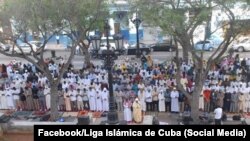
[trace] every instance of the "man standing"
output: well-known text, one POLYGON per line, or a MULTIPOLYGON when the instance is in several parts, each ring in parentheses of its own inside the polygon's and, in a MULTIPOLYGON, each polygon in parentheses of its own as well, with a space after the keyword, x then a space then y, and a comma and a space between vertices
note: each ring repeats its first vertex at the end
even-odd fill
POLYGON ((215 125, 221 125, 221 120, 223 113, 223 111, 221 107, 220 106, 216 106, 218 107, 214 110, 215 117, 214 115, 215 123, 215 125))
POLYGON ((57 45, 60 44, 60 37, 57 33, 56 37, 57 45))
POLYGON ((89 87, 88 95, 90 110, 92 111, 96 111, 96 106, 97 108, 96 104, 96 100, 95 96, 96 98, 96 94, 95 90, 92 89, 92 87, 89 87))
POLYGON ((77 93, 72 87, 71 90, 69 93, 70 95, 71 107, 73 111, 77 111, 77 100, 76 95, 77 97, 77 93))
POLYGON ((46 106, 47 110, 50 110, 51 105, 50 98, 51 98, 50 93, 51 95, 50 90, 50 88, 46 83, 44 91, 46 106))
POLYGON ((82 91, 79 90, 81 89, 77 89, 77 95, 76 93, 77 103, 77 110, 83 110, 84 109, 83 102, 83 96, 82 91))
POLYGON ((171 97, 171 112, 174 112, 178 113, 179 111, 179 104, 178 100, 179 96, 179 92, 177 91, 175 87, 174 86, 173 90, 170 95, 171 97))
POLYGON ((116 102, 118 111, 123 111, 123 101, 122 97, 123 97, 122 91, 120 91, 119 89, 115 91, 116 102))
POLYGON ((161 90, 158 97, 159 99, 159 112, 165 112, 166 108, 165 110, 165 99, 164 95, 163 90, 161 90))
POLYGON ((88 94, 86 88, 84 88, 83 91, 83 104, 84 110, 89 110, 90 109, 89 104, 89 99, 88 94))
POLYGON ((108 102, 109 95, 109 91, 108 93, 107 88, 104 88, 101 95, 102 103, 103 107, 103 111, 108 112, 109 110, 109 100, 108 102))
POLYGON ((46 107, 46 102, 45 98, 44 91, 43 87, 40 86, 38 92, 38 98, 40 107, 40 111, 45 111, 46 107))
POLYGON ((152 106, 152 93, 150 88, 149 87, 145 93, 145 97, 146 107, 146 111, 153 111, 152 106))
POLYGON ((137 97, 133 103, 133 117, 135 122, 138 123, 142 122, 142 106, 138 98, 137 97))

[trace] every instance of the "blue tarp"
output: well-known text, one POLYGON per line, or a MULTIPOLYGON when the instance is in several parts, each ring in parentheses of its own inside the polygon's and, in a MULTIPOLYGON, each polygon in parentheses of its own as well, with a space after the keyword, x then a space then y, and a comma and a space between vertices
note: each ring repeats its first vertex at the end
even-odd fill
MULTIPOLYGON (((136 34, 130 34, 129 39, 129 44, 135 44, 137 42, 137 38, 136 34)), ((139 39, 140 41, 143 37, 143 30, 141 30, 143 29, 139 30, 139 39)))

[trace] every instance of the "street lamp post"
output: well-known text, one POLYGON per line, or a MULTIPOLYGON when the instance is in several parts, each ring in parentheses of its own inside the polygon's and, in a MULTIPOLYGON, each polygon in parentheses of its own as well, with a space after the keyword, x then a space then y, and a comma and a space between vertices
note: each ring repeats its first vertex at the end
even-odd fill
POLYGON ((139 27, 141 23, 141 19, 138 18, 137 13, 136 14, 136 18, 133 20, 131 21, 135 24, 136 30, 136 39, 137 43, 136 56, 138 58, 140 58, 141 53, 140 55, 139 44, 139 27))
POLYGON ((110 27, 108 21, 105 21, 105 25, 104 27, 106 34, 107 49, 105 61, 107 62, 105 63, 107 68, 108 74, 109 97, 109 110, 107 116, 107 120, 108 124, 118 124, 119 120, 118 119, 118 114, 116 109, 114 93, 113 92, 113 84, 112 67, 112 61, 113 63, 112 56, 114 55, 112 51, 110 50, 109 39, 109 35, 110 27))
POLYGON ((117 34, 113 36, 113 38, 115 42, 116 50, 115 49, 115 54, 122 55, 124 52, 124 46, 122 45, 124 45, 123 41, 123 37, 122 34, 117 34))
POLYGON ((91 37, 92 43, 92 48, 93 46, 91 53, 92 57, 94 58, 98 58, 99 57, 99 53, 98 53, 100 49, 100 44, 101 40, 100 36, 96 35, 91 37))

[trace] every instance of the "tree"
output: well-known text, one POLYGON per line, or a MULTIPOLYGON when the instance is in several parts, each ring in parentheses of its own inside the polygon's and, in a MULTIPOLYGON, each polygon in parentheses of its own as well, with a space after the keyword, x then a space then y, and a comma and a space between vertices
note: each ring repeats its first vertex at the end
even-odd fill
MULTIPOLYGON (((183 60, 190 60, 189 53, 191 56, 191 58, 195 65, 194 67, 195 79, 195 85, 194 90, 191 94, 187 93, 180 83, 180 79, 181 73, 180 69, 181 61, 179 57, 179 52, 177 48, 176 53, 176 57, 175 62, 177 66, 177 73, 176 77, 178 89, 182 91, 186 96, 189 100, 191 104, 191 115, 195 122, 198 122, 199 112, 198 106, 199 96, 202 91, 204 82, 205 82, 208 72, 213 64, 217 62, 220 58, 227 50, 230 44, 241 31, 245 29, 242 23, 237 22, 234 14, 231 9, 237 1, 233 0, 223 1, 225 0, 217 0, 195 1, 186 0, 182 1, 178 0, 166 0, 162 1, 156 0, 151 0, 146 2, 144 1, 131 1, 132 8, 140 9, 144 21, 154 26, 160 27, 164 32, 173 36, 176 44, 176 46, 179 42, 183 50, 183 60), (218 47, 207 60, 207 64, 204 64, 204 45, 202 51, 198 52, 194 49, 194 41, 195 31, 202 25, 209 27, 211 20, 211 14, 214 9, 221 9, 221 12, 225 14, 224 22, 220 22, 217 28, 209 34, 212 34, 222 29, 227 28, 226 32, 224 34, 224 39, 218 46, 218 47), (192 12, 192 17, 186 16, 192 12)), ((208 39, 210 35, 205 33, 203 41, 208 39)), ((241 0, 242 8, 247 5, 241 0)))
MULTIPOLYGON (((75 27, 84 27, 84 34, 94 28, 96 24, 90 24, 100 20, 96 16, 96 9, 93 8, 94 5, 102 5, 104 1, 98 1, 94 0, 90 1, 86 1, 76 0, 68 2, 69 1, 55 0, 41 0, 37 1, 29 0, 7 0, 1 7, 0 11, 0 15, 6 18, 3 19, 11 22, 13 26, 13 34, 8 34, 2 33, 1 39, 12 41, 13 45, 10 53, 2 51, 0 53, 6 55, 6 56, 23 58, 34 65, 48 78, 51 89, 51 120, 56 120, 58 116, 58 86, 60 82, 63 75, 69 66, 74 56, 75 51, 78 44, 82 42, 82 40, 86 38, 86 36, 78 36, 74 31, 75 27), (57 77, 54 77, 54 74, 50 72, 49 68, 45 62, 45 47, 48 43, 50 39, 58 33, 59 32, 66 31, 68 36, 72 39, 72 47, 70 50, 70 54, 68 58, 65 58, 66 62, 63 66, 59 68, 59 73, 57 77), (43 42, 40 48, 39 53, 33 48, 28 39, 28 34, 34 31, 38 31, 42 38, 43 42), (16 43, 19 41, 28 44, 31 50, 31 56, 25 54, 21 47, 16 43), (94 18, 89 25, 83 23, 89 22, 87 15, 89 18, 92 14, 94 18), (15 48, 18 48, 20 53, 15 52, 15 48), (80 14, 81 11, 81 15, 73 16, 75 14, 80 14), (82 10, 77 13, 80 7, 82 10), (77 6, 78 9, 74 10, 77 6), (81 16, 83 18, 78 19, 81 16), (73 14, 70 15, 71 11, 73 14), (81 22, 77 21, 81 20, 81 22)), ((82 35, 82 30, 78 30, 82 35)), ((103 7, 99 7, 100 9, 103 7)))
POLYGON ((70 36, 69 36, 72 41, 77 42, 77 44, 83 52, 85 56, 85 64, 89 65, 90 63, 90 55, 88 51, 90 44, 89 32, 98 30, 100 31, 104 30, 102 29, 104 22, 104 20, 109 16, 107 4, 105 0, 84 0, 86 1, 78 0, 71 1, 65 0, 58 0, 59 3, 60 1, 60 5, 58 6, 59 12, 64 19, 66 24, 69 25, 67 30, 68 30, 70 36))

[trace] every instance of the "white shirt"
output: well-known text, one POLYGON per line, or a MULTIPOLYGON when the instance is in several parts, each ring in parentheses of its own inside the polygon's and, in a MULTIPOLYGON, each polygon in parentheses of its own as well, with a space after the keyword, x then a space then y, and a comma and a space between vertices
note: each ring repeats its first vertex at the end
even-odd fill
POLYGON ((76 91, 74 90, 69 92, 70 94, 70 100, 72 101, 76 101, 77 100, 76 97, 76 91))
POLYGON ((83 101, 82 95, 83 96, 82 92, 77 92, 77 101, 83 101))
POLYGON ((222 108, 219 107, 214 110, 215 117, 213 118, 217 119, 221 119, 222 117, 223 111, 222 113, 222 108))

